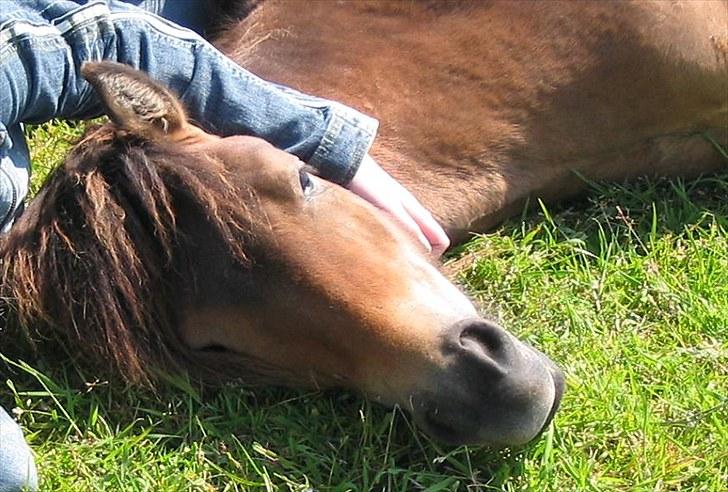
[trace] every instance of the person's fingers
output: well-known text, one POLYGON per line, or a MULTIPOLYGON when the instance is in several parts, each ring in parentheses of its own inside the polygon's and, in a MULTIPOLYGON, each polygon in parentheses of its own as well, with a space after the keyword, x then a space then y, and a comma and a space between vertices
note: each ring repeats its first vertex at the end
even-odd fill
POLYGON ((350 190, 389 214, 399 224, 422 243, 426 250, 439 257, 449 246, 450 241, 443 229, 432 216, 411 193, 378 165, 370 156, 366 156, 349 186, 350 190))
MULTIPOLYGON (((432 252, 432 246, 428 237, 418 224, 418 223, 406 209, 399 200, 383 200, 381 196, 373 193, 368 189, 353 188, 352 186, 351 190, 375 206, 389 215, 397 224, 414 237, 423 245, 428 253, 432 252)), ((393 190, 394 194, 398 190, 393 190)))
POLYGON ((441 256, 450 245, 450 239, 440 225, 426 208, 412 195, 407 191, 407 199, 403 200, 403 206, 412 219, 416 223, 418 228, 431 246, 432 254, 438 257, 441 256))
POLYGON ((408 232, 415 237, 423 246, 428 253, 432 252, 432 246, 429 239, 419 225, 403 206, 381 208, 386 212, 394 219, 408 232))

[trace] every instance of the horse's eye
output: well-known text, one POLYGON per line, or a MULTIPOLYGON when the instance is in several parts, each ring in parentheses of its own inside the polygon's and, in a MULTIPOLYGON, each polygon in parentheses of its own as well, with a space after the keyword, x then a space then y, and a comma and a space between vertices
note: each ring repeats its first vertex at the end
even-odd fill
POLYGON ((308 195, 314 187, 314 183, 311 179, 309 174, 302 167, 299 171, 299 176, 301 188, 304 194, 304 195, 308 195))

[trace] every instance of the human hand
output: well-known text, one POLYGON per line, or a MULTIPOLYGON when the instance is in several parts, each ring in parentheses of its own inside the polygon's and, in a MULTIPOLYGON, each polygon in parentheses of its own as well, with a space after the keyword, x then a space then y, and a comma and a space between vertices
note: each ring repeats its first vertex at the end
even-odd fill
POLYGON ((426 247, 427 251, 438 257, 449 247, 450 241, 443 229, 430 214, 411 193, 378 165, 368 154, 364 159, 349 186, 350 190, 391 215, 399 224, 416 237, 426 247))

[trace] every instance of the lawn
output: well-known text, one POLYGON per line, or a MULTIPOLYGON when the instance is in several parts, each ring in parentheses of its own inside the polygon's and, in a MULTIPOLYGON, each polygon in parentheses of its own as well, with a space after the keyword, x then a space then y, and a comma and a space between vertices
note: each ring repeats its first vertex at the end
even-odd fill
MULTIPOLYGON (((466 244, 448 257, 447 268, 486 311, 496 314, 511 331, 534 344, 561 364, 568 376, 568 388, 554 424, 541 439, 522 449, 496 451, 475 447, 445 448, 418 431, 403 411, 378 407, 353 394, 337 392, 316 393, 276 389, 252 390, 235 385, 212 389, 180 377, 152 393, 99 380, 80 364, 49 362, 48 358, 29 359, 6 351, 0 364, 0 404, 16 413, 36 454, 44 491, 332 490, 439 491, 461 490, 612 491, 721 491, 728 483, 728 170, 723 174, 690 181, 645 180, 625 186, 596 185, 585 200, 556 208, 539 207, 466 244)), ((29 129, 35 165, 34 191, 50 168, 57 164, 80 128, 61 123, 29 129)))

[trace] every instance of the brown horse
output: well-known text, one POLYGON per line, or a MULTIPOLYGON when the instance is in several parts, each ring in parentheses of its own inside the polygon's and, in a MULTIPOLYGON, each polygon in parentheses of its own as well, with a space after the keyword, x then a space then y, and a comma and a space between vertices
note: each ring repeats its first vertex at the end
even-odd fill
POLYGON ((431 210, 455 240, 462 240, 469 232, 487 230, 522 209, 527 199, 562 200, 583 191, 589 180, 623 180, 643 175, 693 176, 719 168, 725 161, 704 135, 725 144, 728 138, 728 3, 724 0, 555 1, 430 0, 414 1, 300 1, 268 0, 216 39, 217 46, 257 75, 308 92, 339 100, 379 117, 382 125, 372 154, 431 210))
MULTIPOLYGON (((563 391, 562 373, 544 356, 478 314, 466 297, 442 276, 420 247, 374 208, 344 190, 314 177, 293 157, 251 137, 214 137, 189 124, 174 97, 138 73, 111 63, 88 65, 83 71, 103 99, 114 123, 86 135, 1 245, 3 293, 24 325, 64 334, 83 352, 111 362, 129 379, 143 382, 156 370, 179 367, 262 382, 357 389, 380 402, 401 404, 433 436, 452 443, 522 444, 533 438, 551 419, 563 391)), ((725 47, 726 3, 388 2, 270 2, 264 3, 219 38, 219 46, 253 70, 299 88, 331 96, 377 114, 384 124, 374 154, 435 213, 453 235, 489 226, 515 210, 531 195, 551 199, 577 193, 584 179, 621 179, 644 173, 693 174, 718 168, 719 154, 701 135, 726 143, 728 109, 725 47)))

